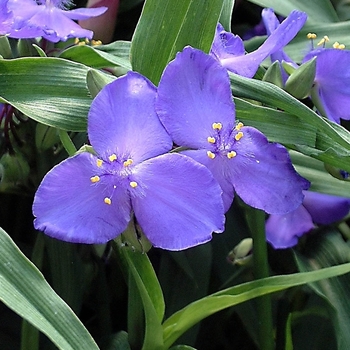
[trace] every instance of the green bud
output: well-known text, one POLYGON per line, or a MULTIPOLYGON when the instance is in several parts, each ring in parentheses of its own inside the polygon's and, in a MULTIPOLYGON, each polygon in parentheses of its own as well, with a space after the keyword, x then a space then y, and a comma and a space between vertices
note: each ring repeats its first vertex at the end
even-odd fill
POLYGON ((8 59, 12 58, 12 52, 10 44, 8 38, 5 36, 1 36, 0 39, 0 54, 3 58, 8 59))
POLYGON ((295 97, 299 99, 303 99, 310 95, 311 89, 314 83, 316 68, 316 57, 311 60, 303 64, 291 74, 287 81, 285 86, 285 90, 295 97))
POLYGON ((283 60, 281 64, 282 64, 282 66, 288 75, 290 76, 297 68, 291 63, 283 60))
POLYGON ((41 152, 41 151, 45 151, 49 149, 54 145, 59 142, 59 137, 57 131, 57 129, 40 123, 36 124, 35 139, 36 148, 41 152))
POLYGON ((28 164, 24 158, 20 155, 16 154, 17 155, 10 155, 8 152, 1 157, 0 162, 0 190, 3 191, 13 188, 20 184, 26 183, 28 176, 29 176, 30 168, 28 164))
POLYGON ((33 57, 38 56, 38 54, 37 50, 33 47, 33 43, 34 43, 33 39, 19 39, 17 47, 19 57, 33 57))
POLYGON ((280 63, 277 61, 275 61, 266 71, 262 80, 268 82, 269 82, 281 88, 283 88, 283 83, 281 69, 280 63))
POLYGON ((339 168, 337 168, 331 165, 324 163, 324 166, 328 173, 334 177, 340 180, 346 181, 350 181, 350 174, 347 172, 339 168))
POLYGON ((249 265, 252 261, 252 256, 253 242, 252 238, 245 238, 236 246, 229 253, 227 258, 232 264, 237 265, 243 266, 244 265, 249 265))

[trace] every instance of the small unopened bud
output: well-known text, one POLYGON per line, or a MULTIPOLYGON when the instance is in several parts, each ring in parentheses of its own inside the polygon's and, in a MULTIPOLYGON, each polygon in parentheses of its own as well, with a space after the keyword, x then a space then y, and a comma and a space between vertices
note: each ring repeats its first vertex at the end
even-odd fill
POLYGON ((310 95, 310 92, 314 82, 316 70, 316 57, 303 64, 291 74, 287 81, 284 89, 297 99, 303 99, 310 95))
POLYGON ((252 256, 253 242, 252 238, 245 238, 236 246, 229 253, 227 257, 228 261, 235 265, 239 265, 241 266, 250 264, 252 260, 252 256))
POLYGON ((58 134, 57 129, 40 123, 38 123, 36 127, 35 136, 35 140, 36 148, 40 151, 45 151, 49 149, 59 142, 59 138, 58 134))
POLYGON ((328 173, 334 177, 340 180, 346 181, 350 181, 350 175, 348 172, 341 169, 325 163, 324 166, 328 173))
POLYGON ((0 36, 0 56, 3 58, 8 59, 12 58, 12 52, 10 44, 8 39, 6 36, 2 36, 1 38, 0 36))
POLYGON ((280 62, 276 61, 267 69, 267 70, 264 75, 262 80, 268 82, 269 82, 281 88, 283 88, 283 82, 282 78, 281 67, 280 62))

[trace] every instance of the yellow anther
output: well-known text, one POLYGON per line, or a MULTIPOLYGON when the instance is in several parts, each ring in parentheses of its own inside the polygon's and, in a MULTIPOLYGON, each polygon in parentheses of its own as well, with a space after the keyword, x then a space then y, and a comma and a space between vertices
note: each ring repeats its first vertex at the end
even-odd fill
POLYGON ((237 153, 235 151, 231 151, 227 153, 227 158, 231 159, 232 158, 236 157, 237 153))
POLYGON ((208 137, 207 140, 208 142, 214 144, 216 141, 214 137, 208 137))
POLYGON ((243 132, 240 131, 234 136, 235 140, 239 141, 243 136, 243 132))
POLYGON ((209 151, 207 151, 207 155, 210 159, 214 159, 215 158, 215 154, 213 152, 209 151))
POLYGON ((101 167, 103 163, 104 162, 100 159, 97 159, 96 163, 98 167, 101 167))
POLYGON ((215 130, 221 130, 222 129, 222 125, 219 121, 218 123, 214 123, 212 124, 212 128, 215 130))
POLYGON ((308 39, 316 39, 317 37, 318 36, 314 33, 308 33, 307 36, 308 39))
POLYGON ((136 188, 138 185, 138 183, 134 181, 132 181, 131 180, 130 185, 132 188, 136 188))
POLYGON ((108 157, 108 158, 111 162, 116 160, 117 158, 116 154, 113 154, 108 157))
POLYGON ((344 49, 345 47, 345 45, 343 44, 338 43, 340 42, 336 42, 333 44, 333 48, 338 49, 344 49))
POLYGON ((107 197, 104 198, 104 203, 110 205, 111 205, 111 199, 107 197))
POLYGON ((92 183, 95 183, 100 181, 100 177, 96 175, 96 176, 91 177, 90 179, 92 183))
POLYGON ((74 43, 76 46, 79 42, 79 38, 75 38, 74 43))
POLYGON ((85 38, 85 43, 87 44, 91 43, 90 42, 88 38, 85 38))
POLYGON ((83 41, 82 41, 78 43, 78 46, 84 46, 87 44, 83 41))
POLYGON ((133 162, 133 160, 131 159, 127 159, 127 160, 123 162, 124 167, 126 167, 132 164, 133 162))
POLYGON ((328 36, 324 36, 318 43, 317 45, 319 46, 327 42, 329 42, 329 37, 328 36))
POLYGON ((102 41, 100 40, 92 40, 91 43, 92 46, 97 46, 102 45, 102 41))
POLYGON ((235 127, 236 130, 241 130, 241 128, 245 125, 241 122, 237 123, 237 125, 235 127))

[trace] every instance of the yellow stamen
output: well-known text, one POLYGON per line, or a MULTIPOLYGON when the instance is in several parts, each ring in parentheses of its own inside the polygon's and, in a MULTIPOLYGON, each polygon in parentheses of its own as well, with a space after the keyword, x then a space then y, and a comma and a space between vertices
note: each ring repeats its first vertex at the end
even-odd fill
POLYGON ((117 158, 116 154, 113 154, 108 157, 108 158, 111 162, 116 160, 117 158))
POLYGON ((80 43, 79 41, 78 46, 84 46, 87 44, 83 41, 81 42, 80 43))
POLYGON ((235 138, 235 140, 239 141, 243 136, 243 131, 242 133, 241 131, 237 133, 234 138, 235 138))
POLYGON ((328 36, 324 36, 318 43, 317 45, 319 46, 327 42, 329 42, 329 37, 328 36))
POLYGON ((208 137, 207 140, 208 142, 214 144, 216 141, 214 137, 208 137))
POLYGON ((221 130, 222 129, 222 125, 219 121, 218 123, 214 123, 212 124, 212 128, 215 130, 221 130))
POLYGON ((100 40, 92 40, 91 43, 92 46, 97 46, 102 45, 102 41, 100 40))
POLYGON ((100 177, 96 175, 96 176, 91 177, 90 179, 92 183, 95 183, 100 181, 100 177))
POLYGON ((344 49, 345 47, 345 45, 343 44, 338 43, 340 42, 336 42, 333 44, 333 48, 338 49, 344 49))
POLYGON ((215 154, 213 152, 209 151, 207 151, 207 155, 210 159, 214 159, 215 158, 215 154))
POLYGON ((235 127, 236 130, 241 130, 241 128, 245 125, 241 122, 237 123, 237 125, 235 127))
POLYGON ((104 162, 100 159, 96 159, 98 160, 96 162, 98 167, 101 167, 103 163, 104 162))
POLYGON ((131 159, 127 159, 127 160, 123 162, 124 167, 126 167, 132 164, 133 162, 133 160, 131 159))
POLYGON ((316 39, 317 37, 318 36, 314 33, 308 33, 307 36, 308 39, 316 39))
POLYGON ((131 180, 130 185, 132 188, 136 188, 138 185, 138 183, 134 181, 132 181, 131 180))
POLYGON ((88 44, 90 43, 88 42, 90 42, 88 38, 85 38, 85 43, 88 44))
POLYGON ((75 38, 74 44, 77 45, 79 42, 79 38, 75 38))
POLYGON ((236 157, 237 153, 235 151, 231 151, 227 153, 227 158, 231 159, 232 158, 236 157))
POLYGON ((111 199, 107 197, 104 198, 104 203, 110 205, 111 205, 111 199))

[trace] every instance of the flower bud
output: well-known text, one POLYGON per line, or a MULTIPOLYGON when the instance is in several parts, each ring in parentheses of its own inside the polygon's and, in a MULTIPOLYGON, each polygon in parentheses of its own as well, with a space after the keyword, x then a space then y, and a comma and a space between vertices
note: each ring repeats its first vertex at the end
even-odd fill
POLYGON ((230 251, 227 257, 228 261, 235 265, 239 265, 241 266, 250 264, 252 260, 252 256, 253 242, 252 238, 245 238, 237 245, 230 251))
POLYGON ((12 52, 10 44, 7 37, 6 36, 2 36, 1 38, 0 36, 0 56, 4 58, 4 59, 8 59, 12 58, 12 52))
POLYGON ((59 142, 59 137, 57 131, 57 129, 40 123, 38 123, 36 127, 35 136, 35 140, 36 148, 37 148, 39 152, 45 151, 49 149, 54 145, 59 142))
POLYGON ((281 69, 280 63, 277 61, 275 61, 266 71, 262 80, 268 82, 269 82, 281 88, 283 88, 283 83, 281 69))
POLYGON ((310 93, 310 91, 314 83, 315 76, 316 70, 316 58, 314 58, 300 66, 300 67, 293 72, 287 80, 285 87, 285 90, 293 96, 298 99, 303 99, 307 97, 310 93))
POLYGON ((328 173, 334 177, 340 180, 346 181, 350 181, 350 175, 348 172, 341 169, 325 163, 324 166, 328 173))

